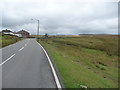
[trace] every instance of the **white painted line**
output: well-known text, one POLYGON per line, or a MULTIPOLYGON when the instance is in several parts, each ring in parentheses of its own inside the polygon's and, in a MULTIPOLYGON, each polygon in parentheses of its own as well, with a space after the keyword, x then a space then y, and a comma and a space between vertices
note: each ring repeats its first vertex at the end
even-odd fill
POLYGON ((29 42, 28 40, 27 45, 29 42))
POLYGON ((28 46, 27 45, 29 42, 29 38, 28 41, 24 46, 28 46))
POLYGON ((37 42, 39 44, 45 53, 47 57, 51 68, 53 73, 53 75, 55 79, 56 85, 57 83, 57 88, 62 88, 59 80, 57 76, 56 72, 50 59, 46 51, 42 46, 41 46, 42 45, 37 42))
POLYGON ((27 46, 27 44, 24 45, 27 46))
POLYGON ((20 51, 25 48, 23 47, 20 49, 18 50, 20 51))
POLYGON ((1 66, 7 62, 9 60, 17 54, 14 54, 11 56, 3 62, 0 64, 0 66, 1 66))

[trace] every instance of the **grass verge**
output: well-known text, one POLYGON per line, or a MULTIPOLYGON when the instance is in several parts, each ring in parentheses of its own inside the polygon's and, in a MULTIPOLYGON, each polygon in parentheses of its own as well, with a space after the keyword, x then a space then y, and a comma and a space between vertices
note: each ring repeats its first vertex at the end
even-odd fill
POLYGON ((80 85, 84 85, 88 87, 89 88, 118 88, 118 49, 117 51, 118 43, 118 37, 116 36, 99 36, 89 37, 85 36, 87 37, 79 37, 59 38, 52 38, 40 39, 38 42, 43 45, 48 52, 53 61, 56 65, 61 76, 63 83, 64 84, 66 88, 81 88, 80 85))
POLYGON ((5 35, 0 35, 0 48, 7 46, 16 42, 22 39, 20 38, 15 36, 5 35))

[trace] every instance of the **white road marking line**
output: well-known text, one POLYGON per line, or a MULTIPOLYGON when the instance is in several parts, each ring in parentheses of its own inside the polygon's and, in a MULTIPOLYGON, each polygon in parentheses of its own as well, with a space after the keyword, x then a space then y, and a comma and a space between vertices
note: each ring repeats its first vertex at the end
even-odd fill
POLYGON ((57 88, 62 88, 59 80, 57 76, 56 72, 50 59, 46 51, 42 46, 41 46, 42 45, 37 42, 39 44, 45 53, 47 57, 51 68, 53 73, 53 75, 55 79, 56 85, 57 83, 57 88))
POLYGON ((3 62, 0 64, 0 66, 1 66, 7 62, 9 60, 17 54, 14 54, 11 56, 3 62))
POLYGON ((18 50, 20 51, 25 48, 23 47, 20 49, 18 50))
MULTIPOLYGON (((8 59, 5 60, 5 61, 0 64, 1 67, 3 64, 5 64, 6 62, 16 55, 16 53, 9 57, 8 59)), ((24 47, 21 48, 21 49, 19 49, 20 52, 22 49, 24 49, 24 47)), ((25 47, 28 44, 28 42, 25 44, 25 47)), ((16 43, 12 45, 15 45, 16 43)), ((9 45, 9 46, 11 46, 9 45)), ((18 42, 17 42, 18 43, 18 42)))
POLYGON ((26 47, 27 45, 29 42, 29 41, 25 44, 26 47))
POLYGON ((29 38, 27 42, 25 45, 26 47, 29 42, 29 38))
POLYGON ((28 40, 27 45, 29 42, 28 40))
POLYGON ((27 45, 26 43, 25 46, 27 45))

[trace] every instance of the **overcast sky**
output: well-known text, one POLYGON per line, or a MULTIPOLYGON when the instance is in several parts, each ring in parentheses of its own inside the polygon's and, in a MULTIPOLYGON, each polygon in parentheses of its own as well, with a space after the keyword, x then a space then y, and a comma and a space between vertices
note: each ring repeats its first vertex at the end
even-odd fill
POLYGON ((0 13, 0 14, 2 21, 2 27, 0 27, 1 31, 3 29, 10 29, 13 31, 18 31, 22 29, 29 31, 32 34, 36 34, 37 30, 37 21, 32 21, 31 18, 40 20, 40 34, 46 34, 44 33, 53 34, 90 34, 88 33, 97 34, 106 34, 104 33, 113 34, 117 34, 118 32, 118 2, 112 1, 112 0, 105 2, 101 2, 98 0, 3 0, 3 3, 0 4, 2 9, 0 11, 3 13, 0 13))

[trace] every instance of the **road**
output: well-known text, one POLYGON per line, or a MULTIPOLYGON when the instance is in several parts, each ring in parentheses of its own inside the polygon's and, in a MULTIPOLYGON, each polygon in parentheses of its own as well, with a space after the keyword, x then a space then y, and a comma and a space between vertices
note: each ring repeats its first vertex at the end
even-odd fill
POLYGON ((2 88, 57 88, 57 86, 54 75, 50 66, 50 64, 46 55, 44 51, 40 45, 39 45, 35 39, 27 39, 6 47, 2 49, 2 63, 0 64, 2 67, 2 88))

